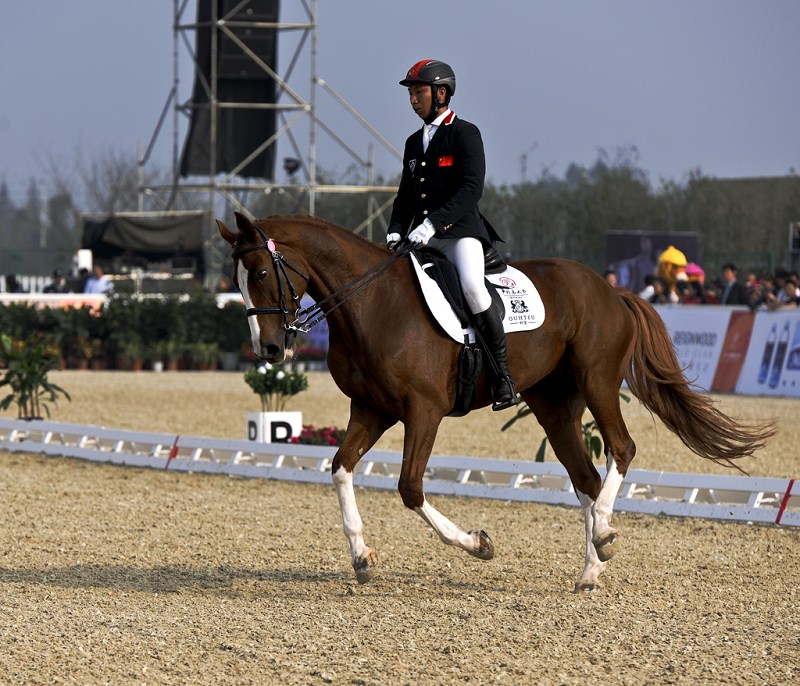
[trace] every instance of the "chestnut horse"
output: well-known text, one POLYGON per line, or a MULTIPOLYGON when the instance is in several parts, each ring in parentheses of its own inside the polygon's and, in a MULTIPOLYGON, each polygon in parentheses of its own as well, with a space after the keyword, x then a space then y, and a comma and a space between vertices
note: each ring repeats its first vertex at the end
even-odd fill
MULTIPOLYGON (((358 583, 372 579, 378 560, 376 552, 366 545, 353 487, 353 468, 384 432, 399 421, 405 425, 403 459, 398 488, 404 505, 421 516, 443 541, 486 561, 494 556, 494 546, 485 531, 465 531, 432 506, 423 492, 423 477, 439 425, 454 406, 459 346, 438 327, 424 303, 410 260, 330 223, 307 217, 272 217, 254 222, 236 212, 236 234, 218 220, 219 234, 232 246, 235 280, 246 304, 254 354, 270 363, 284 362, 300 323, 311 316, 299 310, 299 299, 305 291, 321 306, 329 326, 328 366, 337 386, 352 400, 346 435, 332 462, 332 474, 358 583), (365 274, 372 282, 362 289, 365 274)), ((513 264, 531 278, 542 297, 547 315, 541 328, 508 334, 508 353, 512 374, 520 394, 541 424, 556 455, 569 474, 585 517, 585 565, 575 590, 594 590, 607 561, 619 550, 620 537, 611 524, 613 504, 636 450, 621 413, 619 391, 624 378, 631 392, 697 455, 723 464, 754 454, 774 432, 771 426, 745 427, 717 410, 709 397, 693 391, 682 372, 668 333, 659 315, 648 303, 626 290, 614 289, 592 270, 565 259, 540 259, 513 264), (589 408, 604 442, 607 472, 602 480, 593 464, 581 434, 582 414, 589 408)), ((475 392, 473 410, 491 403, 489 369, 484 369, 475 392)))

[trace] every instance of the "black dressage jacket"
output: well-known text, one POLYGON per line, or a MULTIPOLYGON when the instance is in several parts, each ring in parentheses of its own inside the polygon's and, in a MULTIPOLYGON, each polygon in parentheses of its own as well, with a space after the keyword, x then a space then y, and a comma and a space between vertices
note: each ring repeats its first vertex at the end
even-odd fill
POLYGON ((478 204, 483 192, 485 172, 485 160, 483 143, 478 126, 457 117, 452 110, 436 131, 429 144, 427 151, 423 152, 422 128, 408 137, 405 144, 402 175, 397 195, 394 202, 388 233, 397 233, 404 237, 427 218, 435 226, 437 238, 477 237, 489 245, 501 239, 480 213, 478 204))

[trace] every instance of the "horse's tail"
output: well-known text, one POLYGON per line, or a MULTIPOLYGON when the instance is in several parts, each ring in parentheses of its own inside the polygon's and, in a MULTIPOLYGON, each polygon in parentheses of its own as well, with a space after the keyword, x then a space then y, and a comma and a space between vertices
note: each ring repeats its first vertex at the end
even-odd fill
POLYGON ((684 375, 665 324, 650 304, 631 292, 620 290, 620 294, 635 320, 634 350, 625 375, 625 379, 632 393, 694 452, 702 457, 744 471, 732 461, 749 456, 765 446, 766 440, 775 434, 774 424, 745 426, 718 410, 710 397, 693 390, 684 375))

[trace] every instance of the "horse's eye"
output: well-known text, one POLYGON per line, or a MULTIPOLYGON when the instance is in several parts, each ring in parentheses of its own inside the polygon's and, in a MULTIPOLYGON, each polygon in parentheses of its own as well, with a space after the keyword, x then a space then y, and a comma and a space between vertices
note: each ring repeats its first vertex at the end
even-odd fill
POLYGON ((267 276, 267 270, 260 270, 257 275, 257 279, 262 282, 267 276))

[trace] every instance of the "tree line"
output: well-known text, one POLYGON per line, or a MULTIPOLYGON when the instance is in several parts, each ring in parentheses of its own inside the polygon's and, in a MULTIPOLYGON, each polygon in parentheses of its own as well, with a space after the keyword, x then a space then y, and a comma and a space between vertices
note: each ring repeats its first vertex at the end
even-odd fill
MULTIPOLYGON (((591 166, 571 164, 561 178, 546 169, 535 179, 516 184, 486 184, 480 209, 507 242, 499 248, 511 258, 560 257, 575 259, 600 272, 605 269, 606 237, 609 232, 696 232, 701 236, 705 273, 716 274, 723 263, 733 261, 743 270, 797 269, 796 256, 789 250, 789 224, 800 221, 800 176, 795 173, 782 177, 742 179, 714 179, 697 170, 689 172, 682 181, 668 180, 653 184, 646 171, 638 166, 636 148, 618 149, 613 156, 602 150, 591 166)), ((0 241, 4 248, 0 261, 0 273, 21 272, 22 258, 32 253, 50 258, 33 273, 50 273, 56 254, 71 253, 81 246, 80 212, 136 211, 136 168, 122 157, 111 154, 98 161, 83 163, 83 172, 72 178, 54 172, 55 178, 47 183, 56 191, 44 199, 39 186, 32 182, 25 201, 15 205, 4 182, 0 181, 0 241)), ((391 194, 330 194, 317 195, 316 215, 351 229, 359 226, 370 212, 376 214, 370 230, 373 240, 382 241, 389 222, 391 194)), ((300 212, 306 205, 304 193, 284 191, 258 195, 248 208, 257 216, 300 212)), ((319 183, 358 183, 351 170, 346 176, 324 171, 318 173, 319 183)), ((377 185, 395 186, 400 178, 378 179, 377 185)))

